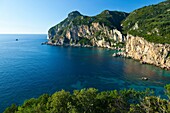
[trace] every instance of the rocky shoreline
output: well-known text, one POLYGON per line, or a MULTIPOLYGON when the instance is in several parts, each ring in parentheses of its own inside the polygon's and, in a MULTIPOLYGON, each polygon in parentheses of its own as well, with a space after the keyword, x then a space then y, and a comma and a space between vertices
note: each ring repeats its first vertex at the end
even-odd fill
POLYGON ((55 46, 64 46, 69 47, 67 46, 74 47, 100 47, 114 50, 118 50, 118 52, 113 54, 112 56, 114 57, 118 57, 131 58, 138 61, 142 64, 149 64, 154 65, 163 69, 170 70, 170 45, 168 44, 157 44, 151 43, 145 40, 144 38, 140 37, 135 37, 131 35, 127 35, 126 39, 127 38, 128 40, 126 41, 126 45, 122 48, 123 47, 111 47, 107 45, 99 46, 84 45, 78 44, 61 44, 53 43, 50 41, 43 43, 45 44, 55 46))
MULTIPOLYGON (((72 47, 85 47, 90 48, 95 47, 99 47, 99 46, 83 45, 79 44, 61 44, 63 45, 59 44, 53 43, 50 41, 46 41, 48 42, 42 42, 41 45, 45 45, 43 44, 54 46, 62 46, 69 47, 67 46, 72 47)), ((101 48, 105 48, 113 50, 124 51, 125 49, 126 48, 116 47, 111 47, 107 45, 105 46, 100 47, 101 48)))
POLYGON ((61 22, 54 26, 49 29, 48 34, 48 41, 46 44, 50 45, 59 46, 84 47, 98 47, 111 49, 119 51, 113 54, 114 57, 122 57, 131 58, 140 61, 141 64, 145 64, 145 63, 154 65, 160 67, 164 69, 170 70, 170 45, 169 36, 170 36, 168 27, 164 26, 169 22, 167 14, 169 10, 168 11, 169 1, 157 4, 165 8, 160 8, 155 5, 138 9, 131 13, 122 12, 118 11, 113 11, 105 10, 99 14, 94 16, 86 16, 77 11, 74 11, 68 14, 68 17, 61 22), (148 13, 148 9, 153 11, 150 13, 148 13), (156 44, 160 42, 162 44, 156 44), (157 9, 158 11, 152 10, 157 9), (149 25, 144 25, 147 23, 149 25))
POLYGON ((116 53, 113 54, 114 57, 119 57, 119 56, 127 58, 131 58, 140 61, 141 64, 149 64, 154 65, 163 69, 170 70, 170 45, 168 44, 157 44, 151 43, 145 40, 144 38, 140 37, 135 37, 131 35, 128 35, 127 37, 128 39, 126 43, 125 51, 120 52, 116 53))

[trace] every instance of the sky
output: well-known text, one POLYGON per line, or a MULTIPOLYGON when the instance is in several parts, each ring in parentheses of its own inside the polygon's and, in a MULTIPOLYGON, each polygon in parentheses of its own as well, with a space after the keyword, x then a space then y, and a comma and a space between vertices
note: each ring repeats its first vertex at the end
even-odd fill
POLYGON ((49 28, 57 24, 66 18, 68 14, 69 13, 76 10, 80 12, 81 14, 86 15, 93 16, 98 14, 107 9, 108 10, 114 11, 115 10, 127 12, 131 12, 136 9, 141 7, 159 3, 160 2, 165 1, 163 0, 0 0, 0 34, 47 34, 49 28))

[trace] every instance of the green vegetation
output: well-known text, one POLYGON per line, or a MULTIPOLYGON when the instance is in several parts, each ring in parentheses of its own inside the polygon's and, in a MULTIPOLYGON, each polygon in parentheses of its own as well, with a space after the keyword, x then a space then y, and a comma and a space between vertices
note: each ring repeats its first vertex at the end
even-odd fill
POLYGON ((96 16, 94 22, 98 23, 103 24, 106 26, 107 26, 111 29, 115 29, 115 28, 121 31, 122 30, 121 23, 129 14, 124 12, 112 11, 106 10, 104 11, 100 14, 96 16))
POLYGON ((162 43, 162 44, 166 43, 170 44, 170 1, 168 0, 167 1, 160 3, 156 5, 152 5, 138 9, 139 10, 136 10, 129 15, 123 23, 123 29, 125 34, 128 33, 133 35, 136 36, 144 37, 147 40, 151 42, 158 43, 162 43))
MULTIPOLYGON (((159 97, 154 96, 153 92, 149 90, 143 91, 136 91, 132 89, 126 90, 122 90, 118 91, 116 90, 99 92, 98 90, 93 88, 88 88, 90 89, 75 90, 72 94, 69 92, 63 90, 55 93, 51 95, 45 94, 36 99, 34 98, 25 101, 22 105, 18 106, 14 104, 7 108, 4 112, 5 113, 169 113, 170 111, 170 101, 168 100, 162 99, 159 97)), ((167 96, 170 97, 170 85, 166 85, 165 87, 167 96)))
POLYGON ((170 58, 170 51, 169 51, 166 57, 166 58, 170 58))
POLYGON ((111 29, 115 28, 121 31, 121 25, 120 27, 121 21, 123 21, 128 15, 128 13, 115 11, 110 11, 106 10, 104 11, 100 14, 96 16, 91 17, 85 16, 77 16, 73 21, 73 25, 89 25, 89 26, 93 23, 98 23, 102 25, 103 24, 111 29))
POLYGON ((169 84, 165 86, 166 92, 166 94, 170 100, 170 84, 169 84))
POLYGON ((117 42, 115 46, 116 47, 123 48, 125 45, 125 43, 123 42, 117 42))
POLYGON ((94 36, 97 37, 101 35, 102 31, 97 31, 94 36))
POLYGON ((73 21, 73 25, 90 25, 94 19, 95 18, 93 18, 86 16, 80 16, 76 17, 73 21))
POLYGON ((90 39, 85 38, 81 38, 79 42, 77 43, 80 43, 82 45, 91 45, 90 39))

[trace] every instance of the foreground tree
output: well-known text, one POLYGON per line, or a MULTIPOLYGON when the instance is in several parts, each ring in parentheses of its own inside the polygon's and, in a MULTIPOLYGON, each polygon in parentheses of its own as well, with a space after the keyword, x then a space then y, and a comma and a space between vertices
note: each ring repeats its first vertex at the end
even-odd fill
POLYGON ((151 97, 145 97, 140 103, 135 105, 131 105, 131 107, 129 113, 170 113, 170 108, 169 110, 170 104, 167 100, 163 99, 159 98, 161 97, 149 96, 151 97))
MULTIPOLYGON (((34 98, 25 101, 22 106, 17 106, 14 104, 6 109, 3 113, 170 113, 170 104, 169 100, 162 99, 159 97, 154 96, 153 92, 149 90, 143 91, 136 91, 132 89, 126 90, 122 90, 118 91, 116 90, 99 92, 98 90, 93 88, 88 88, 90 89, 75 90, 72 94, 69 92, 63 90, 55 93, 51 95, 45 94, 36 99, 34 98)), ((167 96, 170 96, 170 85, 166 85, 165 87, 167 96)))
POLYGON ((165 86, 166 92, 166 94, 170 100, 170 84, 169 84, 165 86))

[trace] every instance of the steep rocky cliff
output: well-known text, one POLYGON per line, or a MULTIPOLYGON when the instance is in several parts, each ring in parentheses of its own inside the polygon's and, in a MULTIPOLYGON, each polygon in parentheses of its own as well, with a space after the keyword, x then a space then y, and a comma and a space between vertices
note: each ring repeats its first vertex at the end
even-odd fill
POLYGON ((51 28, 48 33, 50 43, 51 43, 55 45, 64 45, 85 46, 83 45, 102 47, 109 47, 116 46, 116 43, 114 42, 122 42, 126 41, 126 37, 122 35, 121 30, 122 29, 121 25, 121 21, 125 19, 128 15, 128 14, 124 12, 112 11, 105 10, 100 14, 96 16, 92 17, 84 16, 77 11, 71 12, 66 19, 57 25, 51 28))
POLYGON ((140 37, 135 37, 131 35, 127 35, 128 41, 126 43, 126 53, 127 57, 130 57, 134 59, 139 60, 142 62, 140 63, 145 63, 152 64, 158 66, 162 68, 170 69, 170 45, 168 44, 156 44, 146 41, 144 38, 140 37))
POLYGON ((122 23, 123 28, 123 32, 126 34, 131 34, 126 37, 128 39, 126 43, 126 54, 122 54, 124 55, 138 60, 142 63, 154 64, 155 65, 163 68, 170 69, 170 1, 168 0, 155 5, 146 6, 142 8, 136 10, 131 13, 130 14, 122 23))

